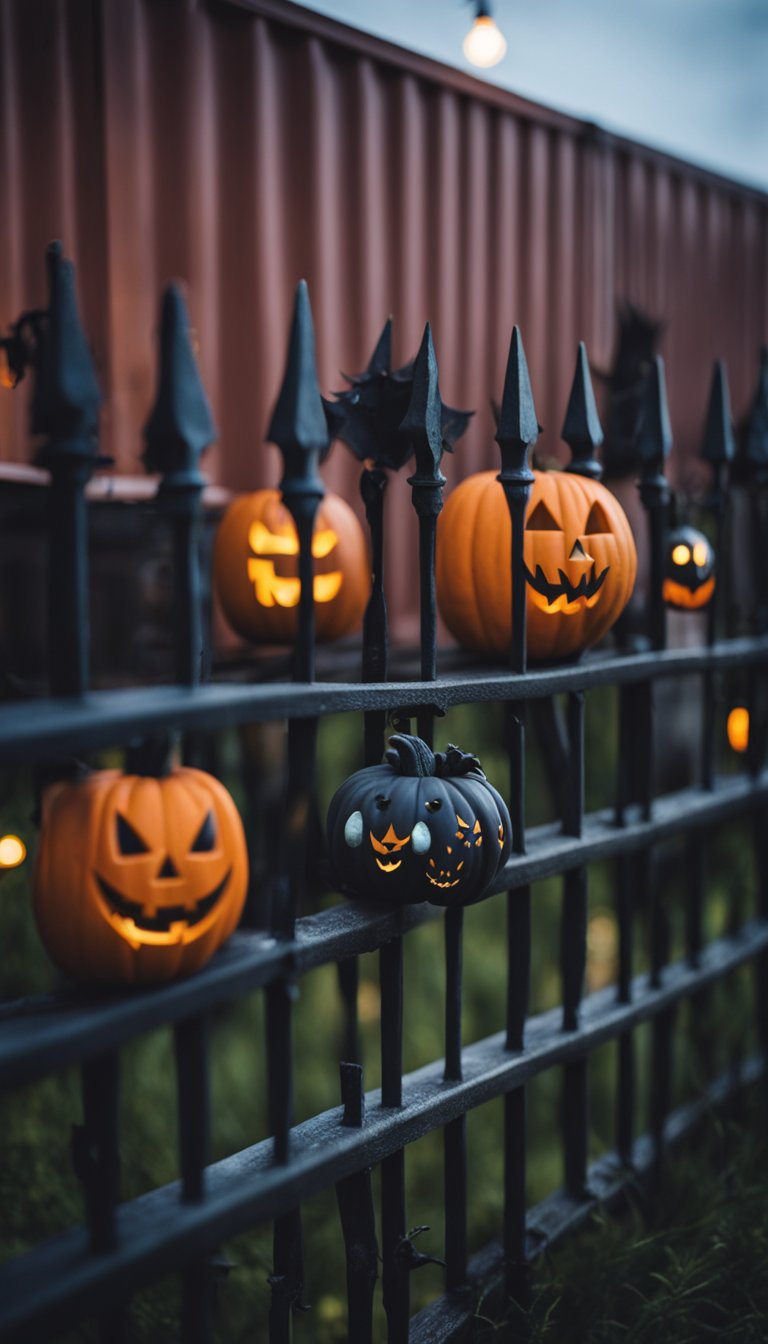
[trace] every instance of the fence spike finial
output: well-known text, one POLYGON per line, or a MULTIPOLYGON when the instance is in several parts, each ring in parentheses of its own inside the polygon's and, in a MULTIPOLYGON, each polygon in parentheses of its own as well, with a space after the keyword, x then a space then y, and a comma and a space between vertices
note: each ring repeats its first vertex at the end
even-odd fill
POLYGON ((742 426, 741 442, 742 474, 753 478, 759 483, 763 483, 768 477, 768 346, 764 345, 761 350, 759 376, 750 410, 742 426))
POLYGON ((528 368, 519 327, 515 325, 513 329, 497 430, 495 438, 501 449, 502 465, 500 479, 517 480, 529 483, 533 481, 529 461, 529 451, 538 438, 539 428, 532 392, 528 368))
POLYGON ((641 462, 644 476, 655 473, 663 474, 664 463, 671 450, 673 441, 668 406, 663 357, 655 355, 646 384, 637 435, 637 451, 641 462))
POLYGON ((380 374, 386 374, 391 371, 392 363, 391 352, 393 319, 391 314, 384 325, 368 364, 366 372, 371 376, 376 376, 380 374))
POLYGON ((599 480, 602 474, 602 466, 595 456, 595 450, 602 444, 604 436, 596 405, 585 343, 580 340, 575 371, 561 436, 571 449, 572 460, 567 467, 567 471, 599 480))
POLYGON ((444 485, 445 481, 440 471, 440 463, 443 451, 441 420, 442 405, 439 391, 437 362, 429 323, 427 323, 413 369, 413 385, 410 403, 400 426, 401 430, 413 444, 417 470, 408 483, 444 485))
POLYGON ((726 367, 724 361, 719 359, 715 362, 701 449, 701 457, 716 467, 721 467, 733 459, 735 452, 735 442, 732 423, 731 409, 726 367))
POLYGON ((200 455, 218 436, 192 347, 190 323, 186 304, 179 285, 171 282, 164 290, 161 304, 159 377, 155 401, 143 430, 145 448, 142 458, 147 471, 162 474, 164 489, 189 485, 197 489, 204 483, 198 467, 200 455))
POLYGON ((40 344, 37 354, 37 372, 31 410, 31 426, 33 434, 45 434, 51 442, 44 447, 39 458, 41 465, 49 465, 51 454, 90 459, 97 457, 98 417, 101 397, 90 349, 81 324, 77 300, 74 264, 63 256, 62 244, 57 241, 50 244, 46 254, 49 288, 47 322, 39 328, 40 344))
POLYGON ((307 283, 302 279, 297 286, 284 377, 266 436, 279 448, 284 460, 284 473, 280 485, 284 497, 312 494, 319 498, 324 494, 324 487, 317 473, 319 455, 328 446, 329 432, 318 384, 314 330, 307 283))

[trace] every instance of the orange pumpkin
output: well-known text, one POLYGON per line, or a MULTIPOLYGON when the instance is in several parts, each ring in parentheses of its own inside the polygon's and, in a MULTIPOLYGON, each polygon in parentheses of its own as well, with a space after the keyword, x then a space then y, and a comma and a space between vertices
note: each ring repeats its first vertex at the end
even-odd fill
MULTIPOLYGON (((601 483, 573 473, 535 471, 526 517, 524 549, 527 583, 527 637, 529 657, 539 661, 569 657, 596 643, 616 621, 633 591, 637 564, 635 545, 627 518, 615 497, 601 483)), ((503 489, 493 471, 471 475, 452 492, 439 519, 437 543, 437 598, 444 621, 460 644, 484 654, 507 655, 511 639, 511 522, 503 489)))
POLYGON ((58 967, 77 979, 113 984, 142 984, 166 981, 199 969, 234 930, 239 920, 247 891, 248 859, 242 823, 231 796, 217 779, 194 768, 177 768, 161 779, 112 770, 96 772, 80 781, 58 783, 49 788, 43 800, 41 833, 33 882, 34 911, 41 939, 58 967))
MULTIPOLYGON (((237 498, 227 510, 216 535, 213 564, 215 587, 228 621, 241 636, 254 643, 283 644, 294 642, 297 629, 300 586, 298 575, 298 541, 294 522, 277 489, 265 489, 237 498)), ((315 616, 318 641, 328 642, 345 635, 361 621, 370 590, 370 572, 364 533, 352 509, 339 497, 328 492, 319 503, 313 539, 315 616)))

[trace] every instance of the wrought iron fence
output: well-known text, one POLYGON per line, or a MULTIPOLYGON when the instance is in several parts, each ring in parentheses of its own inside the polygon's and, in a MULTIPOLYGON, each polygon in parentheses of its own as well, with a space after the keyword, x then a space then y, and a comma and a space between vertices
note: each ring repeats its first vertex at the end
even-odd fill
MULTIPOLYGON (((420 535, 421 645, 418 677, 387 681, 386 613, 382 586, 382 483, 366 465, 363 492, 374 541, 374 581, 361 681, 316 681, 311 541, 322 485, 315 469, 329 438, 317 388, 309 297, 299 288, 285 379, 269 433, 284 457, 283 496, 299 531, 301 591, 293 680, 254 684, 204 683, 196 539, 202 484, 197 459, 215 433, 192 355, 183 300, 173 287, 164 295, 158 396, 147 426, 145 461, 161 477, 157 499, 174 539, 176 685, 94 692, 89 690, 85 484, 97 463, 98 390, 77 315, 72 267, 54 246, 49 253, 50 307, 17 325, 5 343, 11 371, 34 364, 33 431, 46 437, 40 460, 50 472, 50 697, 0 705, 0 765, 36 765, 47 780, 76 755, 162 734, 287 719, 287 783, 281 877, 272 886, 268 929, 241 929, 199 974, 151 990, 109 995, 67 991, 5 1005, 0 1016, 0 1084, 7 1090, 71 1064, 81 1068, 83 1117, 72 1153, 84 1195, 86 1222, 0 1268, 0 1331, 3 1339, 44 1339, 86 1316, 97 1316, 103 1338, 122 1338, 126 1323, 120 1307, 139 1287, 173 1271, 183 1275, 182 1339, 213 1340, 211 1257, 222 1240, 258 1223, 275 1222, 271 1309, 259 1338, 288 1341, 304 1278, 300 1204, 320 1190, 336 1187, 347 1263, 349 1339, 359 1344, 371 1339, 380 1249, 389 1340, 458 1340, 471 1328, 477 1293, 493 1285, 525 1305, 529 1267, 539 1250, 581 1223, 599 1199, 612 1199, 639 1173, 657 1168, 667 1147, 699 1120, 704 1108, 761 1075, 768 1038, 768 777, 764 767, 762 674, 768 655, 763 565, 756 567, 758 617, 752 635, 718 641, 716 621, 726 608, 722 582, 702 647, 666 650, 662 588, 668 495, 663 465, 671 444, 661 360, 649 380, 639 441, 651 563, 647 646, 636 653, 589 656, 574 664, 526 670, 523 526, 532 479, 528 459, 538 428, 520 334, 513 334, 498 427, 503 487, 512 521, 513 630, 509 669, 466 666, 437 674, 434 537, 442 495, 442 434, 437 369, 428 327, 416 363, 405 426, 417 467, 410 480, 420 535), (507 893, 508 992, 506 1029, 462 1049, 462 910, 445 912, 445 1057, 403 1077, 403 940, 417 924, 442 915, 428 903, 389 909, 345 903, 299 918, 306 884, 318 720, 335 712, 363 714, 366 763, 380 760, 387 715, 431 740, 433 717, 458 704, 504 705, 514 851, 489 894, 507 893), (305 973, 325 963, 339 964, 350 1055, 356 1038, 357 956, 374 950, 380 956, 382 1089, 364 1096, 361 1066, 352 1058, 340 1063, 342 1106, 293 1126, 292 990, 305 973), (176 1050, 180 1180, 121 1204, 117 1122, 121 1048, 158 1025, 173 1026, 176 1050), (686 956, 670 964, 664 922, 650 867, 651 849, 672 835, 693 837, 738 815, 752 817, 757 897, 751 919, 724 937, 705 943, 702 919, 706 882, 700 847, 692 844, 686 896, 686 956), (210 1164, 207 1023, 214 1009, 258 988, 266 997, 270 1139, 210 1164), (755 965, 760 1056, 713 1080, 704 1097, 672 1111, 672 1049, 678 1006, 745 963, 755 965), (405 1153, 409 1142, 442 1129, 445 1155, 445 1295, 410 1320, 409 1275, 419 1263, 405 1204, 405 1153), (653 692, 660 679, 694 673, 703 683, 700 784, 656 798, 653 753, 653 692), (503 1098, 504 1208, 498 1243, 479 1250, 467 1247, 467 1113, 492 1098, 503 1098), (563 809, 561 821, 525 829, 524 749, 527 706, 566 696, 563 809), (533 1076, 562 1065, 564 1188, 533 1210, 526 1210, 526 1086, 533 1076), (531 883, 554 874, 562 877, 562 1006, 529 1019, 531 883), (614 807, 589 814, 584 809, 584 702, 590 689, 618 687, 620 743, 614 807), (589 864, 615 862, 619 943, 619 983, 584 997, 589 864), (721 673, 747 671, 752 730, 745 774, 718 778, 715 745, 721 673), (607 1041, 617 1047, 615 1150, 588 1168, 587 1064, 592 1050, 607 1041), (652 1023, 651 1133, 634 1135, 635 1027, 652 1023), (634 975, 632 890, 648 898, 651 975, 634 975), (380 1241, 376 1229, 370 1169, 382 1166, 380 1241)), ((721 556, 733 444, 724 370, 716 369, 702 453, 713 466, 712 508, 721 556)), ((574 471, 597 477, 599 432, 584 351, 580 352, 565 429, 574 471)), ((766 473, 768 438, 760 401, 741 456, 747 484, 756 493, 766 473)))

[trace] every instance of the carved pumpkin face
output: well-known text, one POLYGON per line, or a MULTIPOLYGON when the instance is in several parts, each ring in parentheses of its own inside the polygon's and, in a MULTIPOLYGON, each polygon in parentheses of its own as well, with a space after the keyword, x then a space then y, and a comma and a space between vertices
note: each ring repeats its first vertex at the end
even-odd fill
POLYGON ((439 905, 468 904, 481 898, 510 852, 510 823, 506 805, 486 779, 476 759, 452 748, 436 757, 420 739, 401 734, 392 738, 387 763, 356 772, 339 788, 331 803, 328 816, 328 838, 332 869, 342 889, 355 896, 399 904, 428 900, 439 905))
MULTIPOLYGON (((527 639, 531 660, 568 658, 597 642, 615 622, 629 599, 634 586, 637 562, 633 537, 626 517, 616 498, 598 482, 568 472, 536 472, 526 515, 524 554, 527 583, 527 639)), ((511 640, 511 582, 510 563, 511 523, 503 490, 493 471, 468 477, 451 494, 439 519, 436 569, 438 604, 447 626, 460 644, 486 654, 507 655, 511 640)))
POLYGON ((700 609, 708 604, 714 591, 715 583, 715 558, 713 548, 704 534, 689 526, 682 526, 672 530, 669 535, 666 568, 662 591, 664 600, 669 606, 679 609, 700 609))
POLYGON ((218 781, 198 769, 180 768, 161 778, 122 774, 118 771, 97 772, 82 781, 54 785, 46 794, 33 890, 35 913, 42 940, 58 966, 76 978, 113 983, 143 983, 166 980, 199 968, 231 933, 239 920, 247 888, 247 856, 242 824, 231 797, 218 781))
MULTIPOLYGON (((266 489, 236 498, 220 523, 214 547, 214 582, 229 623, 241 635, 253 643, 292 643, 296 634, 300 584, 298 576, 298 542, 294 522, 278 491, 266 489)), ((319 641, 334 640, 349 632, 360 621, 369 595, 370 579, 365 538, 355 514, 341 498, 327 493, 319 505, 313 539, 315 616, 319 641)))

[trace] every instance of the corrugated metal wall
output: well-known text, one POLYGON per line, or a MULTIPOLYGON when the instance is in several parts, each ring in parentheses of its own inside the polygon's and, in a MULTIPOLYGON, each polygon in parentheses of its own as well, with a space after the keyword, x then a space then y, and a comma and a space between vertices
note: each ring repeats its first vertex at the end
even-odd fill
MULTIPOLYGON (((77 262, 84 313, 105 388, 105 444, 122 472, 136 471, 141 429, 152 395, 154 330, 160 285, 170 276, 186 278, 202 367, 222 435, 207 463, 211 478, 237 489, 275 480, 278 461, 261 440, 280 378, 293 288, 301 275, 311 284, 323 390, 339 386, 338 369, 360 369, 388 312, 395 315, 395 356, 404 360, 415 351, 427 316, 433 324, 444 398, 479 411, 448 472, 451 477, 495 462, 488 398, 499 395, 512 322, 522 326, 540 420, 544 456, 555 456, 578 338, 585 337, 594 366, 611 361, 616 300, 628 299, 668 322, 664 340, 674 432, 681 453, 696 447, 714 357, 727 358, 736 412, 743 410, 755 377, 758 344, 768 336, 768 198, 586 126, 278 0, 0 0, 0 173, 3 231, 0 253, 0 324, 44 297, 43 248, 56 235, 77 262)), ((18 461, 30 459, 22 396, 0 396, 0 457, 18 461)), ((354 499, 358 468, 337 448, 326 470, 329 484, 354 499)), ((400 570, 394 604, 407 608, 409 578, 400 570)))

